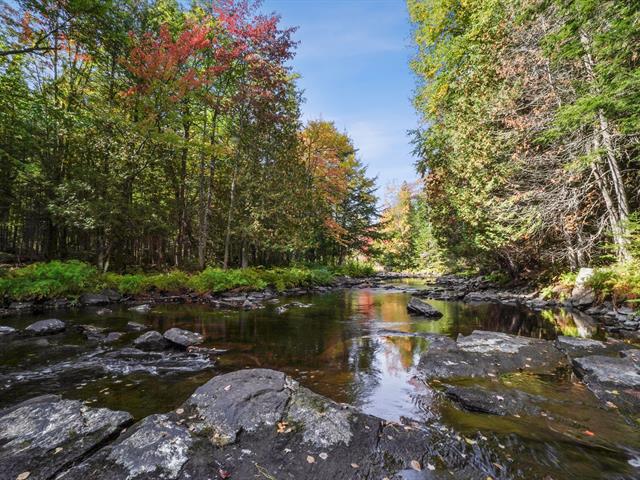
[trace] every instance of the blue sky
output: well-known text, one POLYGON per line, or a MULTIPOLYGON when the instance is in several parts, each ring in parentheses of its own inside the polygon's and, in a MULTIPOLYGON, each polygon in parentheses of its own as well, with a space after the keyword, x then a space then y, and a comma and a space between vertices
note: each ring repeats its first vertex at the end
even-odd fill
POLYGON ((411 181, 417 178, 407 131, 417 127, 417 118, 410 103, 415 83, 408 64, 413 53, 411 45, 411 28, 404 0, 264 0, 264 11, 275 11, 281 15, 283 25, 299 27, 295 37, 300 43, 293 67, 302 77, 300 81, 306 99, 303 110, 305 120, 318 118, 334 121, 340 130, 345 130, 353 139, 363 162, 367 164, 369 174, 378 176, 379 194, 384 195, 386 185, 392 182, 411 181))

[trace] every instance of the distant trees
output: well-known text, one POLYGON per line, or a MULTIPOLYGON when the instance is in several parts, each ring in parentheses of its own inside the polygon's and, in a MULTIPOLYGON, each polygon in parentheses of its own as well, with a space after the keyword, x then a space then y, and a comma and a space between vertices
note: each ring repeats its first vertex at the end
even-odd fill
POLYGON ((0 35, 0 249, 27 258, 77 258, 92 261, 103 270, 136 267, 202 268, 206 265, 235 266, 285 263, 298 260, 340 261, 365 247, 376 215, 372 180, 367 178, 349 138, 333 130, 310 164, 306 132, 300 123, 300 93, 288 63, 296 51, 291 29, 281 29, 277 15, 259 15, 256 4, 243 0, 197 1, 187 10, 176 1, 92 0, 22 0, 4 5, 0 35), (342 135, 343 146, 331 143, 342 135))
POLYGON ((629 259, 629 217, 640 205, 638 153, 640 136, 640 8, 636 1, 579 1, 503 0, 456 2, 448 0, 408 0, 419 52, 412 65, 421 83, 414 103, 424 119, 424 127, 417 137, 420 171, 425 178, 429 218, 437 241, 453 256, 476 266, 505 269, 515 276, 529 269, 546 268, 553 265, 576 267, 605 258, 612 243, 614 256, 622 260, 629 259))

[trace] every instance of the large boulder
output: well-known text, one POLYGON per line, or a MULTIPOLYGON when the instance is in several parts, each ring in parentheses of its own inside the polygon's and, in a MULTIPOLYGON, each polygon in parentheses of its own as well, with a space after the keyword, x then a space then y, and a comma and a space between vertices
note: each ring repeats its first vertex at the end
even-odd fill
POLYGON ((162 350, 168 347, 169 343, 163 336, 162 334, 156 331, 150 331, 143 334, 134 340, 134 345, 138 348, 145 350, 162 350))
POLYGON ((177 328, 171 328, 164 333, 164 338, 176 345, 186 348, 200 344, 203 342, 203 337, 201 334, 194 332, 177 328))
POLYGON ((581 268, 578 273, 574 287, 572 291, 570 302, 577 307, 589 307, 595 302, 595 291, 587 285, 588 281, 594 274, 594 269, 590 268, 581 268))
POLYGON ((480 331, 476 330, 471 335, 465 336, 460 335, 456 341, 444 336, 431 338, 428 350, 422 355, 418 367, 419 374, 425 379, 440 378, 495 377, 500 374, 514 372, 553 373, 561 369, 568 369, 569 365, 566 356, 549 341, 494 332, 480 331))
POLYGON ((90 457, 72 467, 60 476, 59 480, 112 480, 130 478, 144 480, 159 479, 268 478, 308 480, 346 480, 371 478, 486 478, 487 473, 464 458, 472 453, 465 441, 438 431, 428 431, 392 423, 362 413, 354 408, 335 403, 304 388, 283 373, 261 369, 240 371, 216 377, 201 387, 177 411, 164 415, 154 415, 129 428, 125 434, 90 457))
POLYGON ((8 480, 19 478, 27 478, 35 480, 53 478, 58 472, 67 467, 106 441, 132 421, 132 417, 128 413, 100 408, 91 408, 84 405, 79 401, 63 400, 58 396, 48 395, 31 399, 0 412, 0 478, 8 480))
POLYGON ((33 323, 26 327, 25 331, 32 334, 37 335, 45 335, 58 333, 64 331, 67 325, 62 321, 57 319, 48 319, 46 320, 41 320, 33 323))
POLYGON ((443 316, 441 312, 440 312, 428 303, 416 297, 412 297, 410 301, 407 306, 407 310, 412 313, 418 314, 430 318, 439 318, 443 316))

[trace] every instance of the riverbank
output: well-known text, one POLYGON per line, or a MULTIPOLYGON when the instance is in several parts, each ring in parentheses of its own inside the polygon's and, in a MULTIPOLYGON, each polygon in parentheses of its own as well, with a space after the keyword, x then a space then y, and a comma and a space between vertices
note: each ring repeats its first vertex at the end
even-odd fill
POLYGON ((214 268, 208 268, 198 274, 175 271, 163 273, 129 274, 101 273, 93 266, 79 261, 53 261, 48 263, 39 263, 6 271, 0 278, 0 309, 6 313, 43 311, 74 306, 100 306, 112 303, 145 301, 154 302, 212 302, 225 294, 253 292, 275 294, 299 293, 317 288, 343 286, 361 282, 375 273, 372 267, 364 264, 350 263, 335 267, 321 267, 255 268, 225 270, 214 268))

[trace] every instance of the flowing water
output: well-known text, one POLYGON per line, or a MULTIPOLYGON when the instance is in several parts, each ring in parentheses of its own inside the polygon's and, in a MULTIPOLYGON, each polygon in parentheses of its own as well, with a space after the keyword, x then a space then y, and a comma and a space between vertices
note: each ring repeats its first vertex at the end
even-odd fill
MULTIPOLYGON (((408 315, 406 308, 410 293, 396 289, 377 288, 347 290, 281 300, 281 304, 295 300, 304 304, 278 314, 275 303, 254 311, 224 311, 198 305, 160 305, 144 316, 116 306, 111 314, 100 316, 90 309, 55 314, 70 325, 88 324, 124 332, 128 321, 143 323, 161 332, 174 326, 200 332, 206 337, 205 346, 228 350, 211 367, 168 357, 159 369, 152 358, 144 368, 135 368, 135 359, 116 359, 105 368, 94 368, 96 347, 101 352, 128 347, 139 333, 129 332, 113 344, 98 347, 73 328, 54 336, 14 340, 0 339, 0 408, 40 394, 51 393, 86 401, 91 405, 130 411, 136 418, 176 408, 200 385, 217 374, 244 368, 262 367, 284 371, 311 389, 334 400, 354 404, 366 412, 393 421, 408 419, 449 427, 474 448, 473 462, 489 462, 491 450, 500 450, 511 476, 519 478, 640 478, 640 470, 633 465, 639 461, 640 439, 638 428, 601 405, 585 387, 567 374, 556 376, 508 375, 498 380, 489 379, 473 381, 489 387, 513 387, 544 399, 542 412, 534 416, 496 416, 461 411, 439 395, 437 385, 429 387, 415 377, 417 364, 429 341, 412 333, 431 332, 455 336, 482 329, 553 340, 558 334, 602 334, 588 322, 567 312, 537 312, 513 306, 434 301, 429 302, 445 315, 436 321, 408 315), (64 370, 75 362, 85 367, 64 370)), ((5 318, 0 323, 20 328, 48 316, 5 318)), ((502 466, 493 461, 492 472, 500 472, 502 466)))

